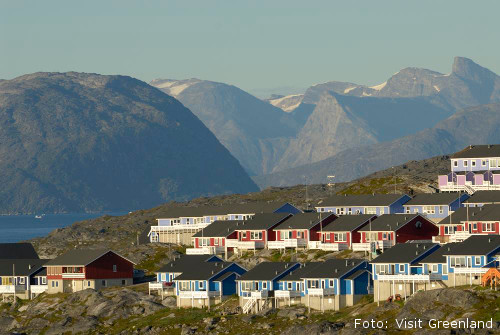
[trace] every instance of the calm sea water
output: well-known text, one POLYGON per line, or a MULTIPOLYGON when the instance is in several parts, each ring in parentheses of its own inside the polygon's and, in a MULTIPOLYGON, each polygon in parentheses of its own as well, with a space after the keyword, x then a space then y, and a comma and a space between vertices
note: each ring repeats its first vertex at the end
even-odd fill
POLYGON ((74 214, 46 214, 40 219, 35 218, 35 215, 18 215, 0 216, 0 243, 11 242, 16 242, 46 235, 55 229, 64 227, 70 225, 75 222, 98 217, 105 215, 111 215, 115 216, 127 214, 125 213, 102 213, 88 214, 76 213, 74 214))

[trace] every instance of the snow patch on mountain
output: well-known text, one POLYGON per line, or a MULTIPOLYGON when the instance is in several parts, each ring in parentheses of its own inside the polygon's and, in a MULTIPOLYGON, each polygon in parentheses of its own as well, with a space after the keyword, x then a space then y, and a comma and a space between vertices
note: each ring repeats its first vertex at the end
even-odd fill
POLYGON ((344 90, 344 94, 346 94, 353 90, 357 88, 357 86, 355 86, 347 88, 344 90))
POLYGON ((384 82, 378 85, 372 86, 370 88, 378 91, 382 90, 387 84, 387 81, 384 82))

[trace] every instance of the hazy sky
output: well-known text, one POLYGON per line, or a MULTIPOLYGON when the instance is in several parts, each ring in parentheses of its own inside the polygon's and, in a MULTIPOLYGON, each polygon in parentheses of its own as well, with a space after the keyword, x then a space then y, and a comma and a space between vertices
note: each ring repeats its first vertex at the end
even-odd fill
POLYGON ((450 72, 453 57, 458 55, 472 58, 476 62, 500 74, 500 1, 426 1, 354 1, 292 1, 234 1, 130 1, 126 0, 112 1, 44 1, 0 0, 0 78, 10 79, 23 74, 39 71, 74 71, 130 75, 146 81, 156 78, 198 78, 226 82, 254 92, 259 88, 290 87, 305 87, 330 80, 349 81, 362 84, 375 84, 385 81, 390 75, 407 66, 423 67, 446 73, 450 72))

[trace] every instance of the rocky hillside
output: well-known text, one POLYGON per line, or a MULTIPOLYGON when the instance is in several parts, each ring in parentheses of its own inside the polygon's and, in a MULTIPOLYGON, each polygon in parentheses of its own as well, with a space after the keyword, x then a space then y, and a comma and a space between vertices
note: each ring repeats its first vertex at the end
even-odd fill
POLYGON ((199 196, 254 191, 256 187, 235 158, 224 148, 203 123, 178 101, 141 81, 128 77, 78 73, 36 73, 0 82, 0 185, 0 213, 71 212, 130 210, 151 207, 170 200, 184 200, 199 196))
POLYGON ((438 123, 435 127, 421 131, 413 135, 406 136, 392 141, 379 143, 343 151, 327 159, 312 164, 308 164, 267 175, 254 177, 257 184, 262 188, 270 186, 279 186, 296 185, 298 176, 308 175, 312 183, 325 183, 327 175, 335 175, 338 181, 351 180, 367 174, 401 164, 412 159, 424 159, 438 155, 446 155, 458 151, 471 144, 481 144, 500 143, 500 134, 496 131, 500 125, 500 103, 496 103, 465 109, 438 123))
MULTIPOLYGON (((405 302, 383 303, 379 306, 366 298, 354 306, 346 308, 338 312, 327 311, 323 313, 313 311, 309 312, 302 306, 294 306, 277 310, 268 310, 256 315, 244 315, 238 313, 237 300, 233 297, 221 304, 212 307, 210 311, 203 309, 175 309, 175 298, 169 297, 162 301, 158 296, 148 296, 143 286, 137 286, 133 288, 109 289, 99 292, 90 289, 73 294, 43 295, 33 300, 16 304, 8 303, 0 304, 0 334, 44 334, 48 335, 65 333, 78 334, 147 334, 155 335, 166 334, 235 334, 331 335, 399 333, 410 334, 435 334, 437 330, 428 328, 428 319, 447 320, 461 320, 468 318, 475 320, 494 320, 493 328, 481 330, 480 334, 491 334, 500 332, 500 293, 496 291, 468 288, 444 289, 417 293, 405 302), (424 328, 407 330, 398 328, 395 319, 408 319, 421 318, 424 328), (354 319, 382 321, 388 327, 382 330, 356 328, 354 319)), ((438 334, 468 333, 469 330, 439 329, 438 334)))

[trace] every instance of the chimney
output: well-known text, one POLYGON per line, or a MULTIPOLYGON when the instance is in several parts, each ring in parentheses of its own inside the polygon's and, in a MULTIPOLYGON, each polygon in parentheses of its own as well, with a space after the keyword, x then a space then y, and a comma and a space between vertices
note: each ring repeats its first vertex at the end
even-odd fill
POLYGON ((275 272, 276 276, 278 273, 277 269, 275 272))
POLYGON ((490 239, 489 237, 488 242, 491 243, 491 238, 490 239))
POLYGON ((448 249, 447 247, 448 251, 451 251, 451 249, 448 245, 448 249))
POLYGON ((335 273, 338 273, 338 269, 336 267, 335 269, 335 273))
POLYGON ((346 266, 348 266, 348 260, 346 258, 346 266))
POLYGON ((488 148, 491 148, 491 144, 488 144, 488 148))
POLYGON ((419 254, 417 250, 415 253, 417 256, 419 254))
POLYGON ((293 275, 293 271, 292 272, 291 270, 290 275, 293 275))

